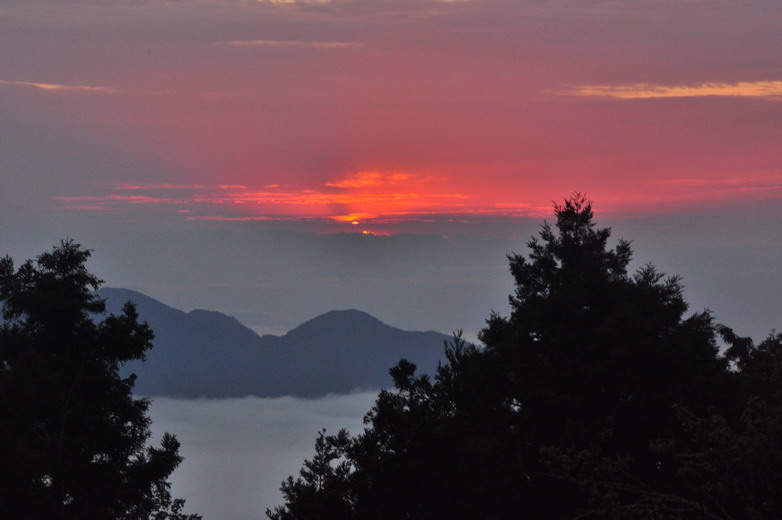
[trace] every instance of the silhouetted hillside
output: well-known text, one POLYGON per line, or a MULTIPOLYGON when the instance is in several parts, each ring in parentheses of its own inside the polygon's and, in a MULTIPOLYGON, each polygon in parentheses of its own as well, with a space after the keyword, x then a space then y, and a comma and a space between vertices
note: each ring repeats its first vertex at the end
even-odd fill
POLYGON ((333 393, 346 393, 356 389, 378 389, 392 384, 387 370, 402 358, 407 358, 425 371, 432 372, 443 355, 443 343, 449 336, 434 332, 410 332, 391 327, 366 313, 356 310, 332 311, 308 321, 281 336, 265 335, 261 337, 234 318, 214 311, 196 310, 186 313, 137 292, 123 289, 105 288, 98 293, 106 299, 109 312, 117 312, 128 299, 135 302, 141 318, 149 322, 156 335, 155 348, 150 351, 146 362, 129 365, 126 370, 137 373, 136 391, 142 394, 190 397, 236 397, 248 395, 267 396, 293 395, 312 397, 333 393))

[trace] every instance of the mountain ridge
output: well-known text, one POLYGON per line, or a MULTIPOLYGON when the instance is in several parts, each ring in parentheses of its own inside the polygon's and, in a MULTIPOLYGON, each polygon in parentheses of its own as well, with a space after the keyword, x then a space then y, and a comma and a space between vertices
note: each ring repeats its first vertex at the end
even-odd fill
POLYGON ((139 292, 120 288, 103 288, 96 293, 106 300, 108 312, 118 313, 127 300, 134 301, 141 319, 149 323, 156 335, 155 348, 149 351, 146 363, 133 362, 124 368, 124 373, 137 373, 136 391, 141 394, 180 397, 224 398, 251 395, 270 397, 289 395, 308 397, 348 393, 357 389, 375 390, 392 385, 388 370, 402 358, 412 361, 423 371, 431 373, 443 358, 443 343, 450 338, 442 333, 406 331, 391 326, 363 311, 352 309, 330 311, 306 321, 283 335, 259 335, 235 318, 216 311, 197 309, 187 312, 174 308, 139 292))

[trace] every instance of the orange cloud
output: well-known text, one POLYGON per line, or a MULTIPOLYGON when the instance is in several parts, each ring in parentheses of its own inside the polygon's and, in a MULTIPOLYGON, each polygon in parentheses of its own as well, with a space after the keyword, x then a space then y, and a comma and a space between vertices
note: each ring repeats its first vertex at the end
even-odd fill
POLYGON ((71 209, 84 211, 129 208, 140 205, 175 206, 169 210, 184 213, 187 220, 233 220, 326 219, 340 223, 391 222, 452 219, 462 215, 470 218, 488 216, 526 216, 549 213, 550 207, 543 208, 523 202, 490 203, 463 193, 438 191, 445 185, 435 177, 406 172, 363 171, 346 176, 341 180, 313 187, 302 187, 267 185, 259 189, 243 185, 221 184, 211 186, 167 183, 145 184, 120 184, 112 192, 101 196, 53 197, 71 209))
POLYGON ((340 181, 325 184, 330 187, 347 188, 372 188, 398 185, 408 183, 412 181, 423 182, 430 180, 429 178, 425 178, 411 173, 405 173, 399 172, 387 173, 376 171, 366 171, 356 173, 340 181))
POLYGON ((202 189, 207 186, 200 184, 183 184, 161 183, 159 184, 120 184, 115 187, 116 190, 149 190, 164 189, 168 190, 191 189, 202 189))
POLYGON ((212 186, 165 183, 144 185, 138 184, 123 184, 115 187, 116 192, 100 196, 61 196, 52 198, 67 204, 69 209, 85 211, 106 211, 141 205, 176 206, 173 210, 183 215, 188 220, 252 221, 324 219, 352 225, 369 221, 380 222, 425 221, 430 219, 451 221, 459 215, 465 218, 481 218, 485 216, 520 216, 547 215, 551 209, 522 202, 488 203, 478 201, 466 194, 455 192, 442 193, 435 190, 442 184, 428 185, 431 178, 408 173, 383 173, 374 171, 353 174, 340 181, 313 188, 295 189, 271 185, 259 190, 242 185, 218 185, 212 186), (157 195, 154 190, 166 190, 166 196, 157 195))
POLYGON ((0 80, 0 85, 6 85, 28 87, 32 87, 46 91, 82 91, 102 93, 117 93, 122 91, 112 87, 102 86, 76 85, 57 84, 49 83, 43 83, 20 81, 14 81, 0 80))
POLYGON ((333 220, 340 222, 349 222, 352 224, 358 224, 360 220, 375 219, 378 215, 370 213, 350 213, 343 215, 336 215, 329 217, 333 220))
POLYGON ((647 83, 614 86, 610 85, 586 85, 556 92, 557 94, 593 97, 606 97, 618 99, 642 99, 665 98, 701 97, 717 96, 751 98, 758 98, 777 101, 782 100, 782 81, 757 81, 753 82, 724 83, 714 82, 703 83, 696 85, 663 85, 647 83))

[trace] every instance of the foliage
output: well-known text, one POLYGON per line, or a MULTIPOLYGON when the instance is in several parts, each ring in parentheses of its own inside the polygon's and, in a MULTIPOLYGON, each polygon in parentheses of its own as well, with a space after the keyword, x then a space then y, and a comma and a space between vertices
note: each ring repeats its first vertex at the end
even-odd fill
POLYGON ((102 282, 84 267, 91 253, 70 240, 61 245, 16 269, 10 256, 0 259, 0 303, 2 310, 0 332, 0 518, 103 520, 115 519, 194 520, 200 517, 181 513, 182 501, 171 499, 167 478, 181 461, 178 440, 166 433, 159 447, 145 446, 149 436, 148 400, 131 396, 135 376, 121 378, 118 370, 123 363, 141 358, 152 345, 153 334, 146 323, 139 323, 135 308, 129 301, 120 315, 109 315, 96 321, 105 311, 104 302, 93 294, 102 282))
POLYGON ((713 408, 699 415, 680 403, 675 408, 683 432, 660 445, 674 454, 678 475, 684 478, 702 502, 711 506, 719 518, 744 518, 756 520, 779 519, 782 513, 782 334, 773 333, 757 346, 748 338, 737 337, 729 330, 723 332, 732 347, 725 354, 740 367, 738 382, 741 386, 739 393, 744 396, 738 421, 718 410, 713 408))
POLYGON ((350 462, 345 459, 345 450, 349 441, 347 432, 343 429, 335 436, 325 437, 325 430, 321 430, 316 440, 316 454, 312 459, 305 462, 298 478, 289 477, 283 484, 281 489, 286 502, 291 505, 287 508, 277 507, 274 512, 267 510, 267 516, 274 520, 285 520, 299 518, 307 518, 311 520, 329 520, 349 517, 351 508, 349 488, 345 485, 352 470, 350 462))
POLYGON ((319 436, 316 460, 340 461, 332 469, 318 464, 329 485, 319 485, 305 474, 282 485, 286 503, 268 515, 274 520, 316 518, 321 504, 338 504, 345 519, 415 519, 620 518, 624 519, 697 518, 778 518, 780 514, 780 389, 780 336, 774 336, 758 347, 714 322, 708 311, 689 314, 680 278, 664 276, 649 264, 628 275, 631 245, 622 239, 609 249, 610 230, 595 226, 590 203, 576 195, 556 208, 556 227, 545 224, 538 237, 528 242, 530 254, 509 256, 515 287, 508 318, 492 313, 480 337, 485 347, 468 346, 458 335, 446 348, 447 360, 432 377, 415 375, 415 366, 404 360, 391 370, 396 390, 381 392, 360 435, 319 436), (720 337, 730 345, 724 356, 719 352, 720 337))

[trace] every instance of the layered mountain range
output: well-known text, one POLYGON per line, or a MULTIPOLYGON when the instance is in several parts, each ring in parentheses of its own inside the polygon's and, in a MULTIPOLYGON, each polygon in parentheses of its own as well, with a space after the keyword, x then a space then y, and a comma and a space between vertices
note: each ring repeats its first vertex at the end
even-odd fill
POLYGON ((267 397, 287 395, 316 397, 332 393, 347 393, 357 390, 374 390, 392 385, 388 370, 402 358, 412 361, 423 371, 432 373, 444 355, 444 342, 451 337, 435 332, 411 332, 392 327, 364 312, 356 310, 331 311, 305 322, 282 336, 266 335, 260 336, 234 318, 218 312, 205 310, 181 311, 135 291, 115 288, 102 288, 97 294, 106 299, 108 312, 118 313, 127 300, 135 302, 141 319, 147 321, 155 333, 155 347, 147 353, 147 361, 127 364, 122 371, 138 374, 135 389, 138 394, 196 398, 225 398, 251 395, 267 397))

